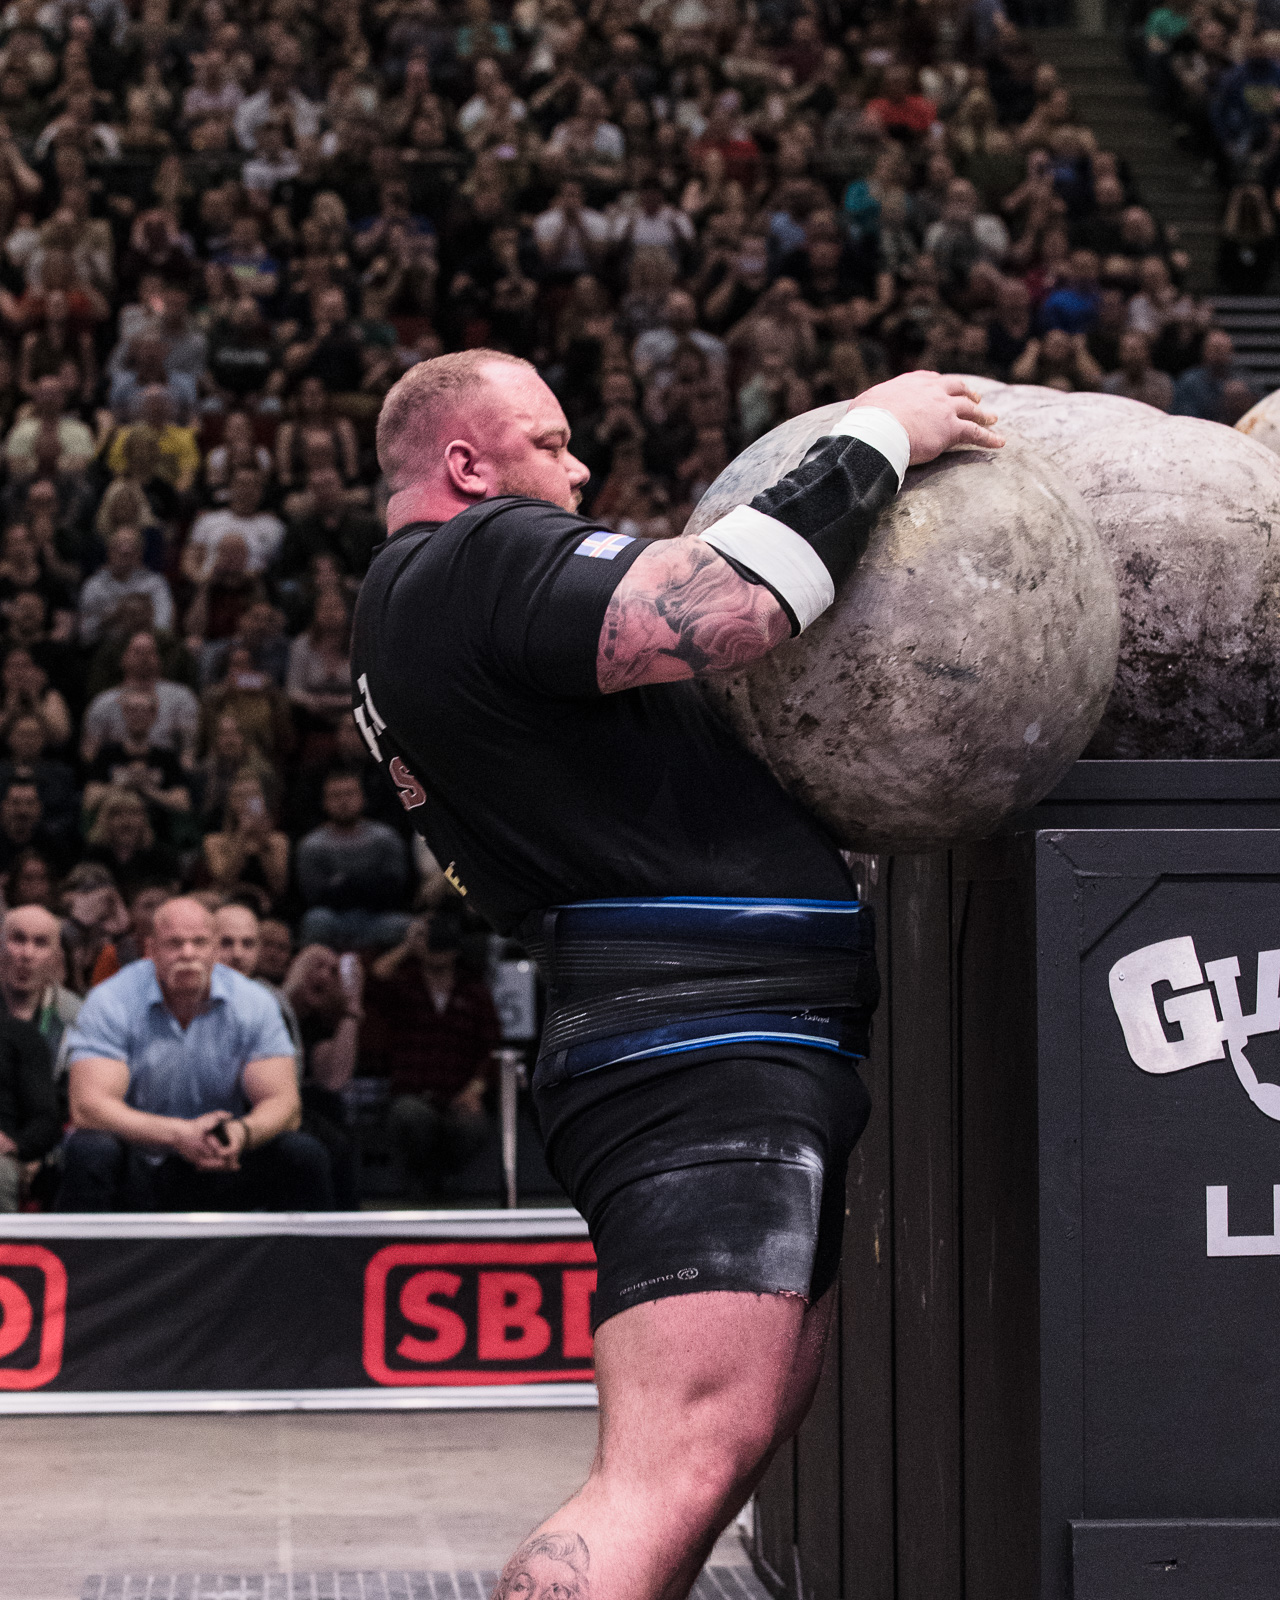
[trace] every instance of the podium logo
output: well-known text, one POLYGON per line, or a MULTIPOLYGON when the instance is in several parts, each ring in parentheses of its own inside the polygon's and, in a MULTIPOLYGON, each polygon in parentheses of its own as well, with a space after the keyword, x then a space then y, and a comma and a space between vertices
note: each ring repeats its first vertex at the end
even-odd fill
POLYGON ((0 1243, 0 1390, 34 1390, 51 1382, 61 1370, 65 1329, 67 1277, 62 1261, 52 1252, 42 1247, 0 1243))
POLYGON ((595 1258, 589 1240, 568 1240, 537 1243, 502 1242, 392 1245, 376 1251, 365 1271, 363 1365, 369 1377, 380 1386, 475 1385, 584 1381, 593 1379, 590 1306, 596 1283, 595 1258))
POLYGON ((1280 950, 1259 951, 1253 1012, 1243 1013, 1238 986, 1240 971, 1238 957, 1227 957, 1201 965, 1192 936, 1182 936, 1143 947, 1118 960, 1109 973, 1110 995, 1132 1060, 1143 1072, 1166 1074, 1228 1058, 1251 1102, 1268 1117, 1280 1121, 1280 1085, 1259 1080, 1245 1052, 1248 1041, 1256 1035, 1280 1032, 1280 950), (1158 1000, 1154 990, 1165 983, 1175 992, 1158 1000))

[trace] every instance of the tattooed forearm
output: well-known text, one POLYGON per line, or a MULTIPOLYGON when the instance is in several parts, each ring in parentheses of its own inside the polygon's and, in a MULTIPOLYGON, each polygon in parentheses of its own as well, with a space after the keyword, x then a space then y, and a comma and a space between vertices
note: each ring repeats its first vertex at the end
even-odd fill
POLYGON ((590 1600, 589 1572, 590 1559, 587 1545, 580 1535, 569 1531, 537 1532, 521 1546, 504 1567, 492 1600, 590 1600))
POLYGON ((651 546, 633 563, 610 602, 599 638, 597 677, 601 691, 608 693, 646 683, 666 682, 743 665, 768 652, 791 635, 790 620, 769 589, 740 577, 710 546, 695 538, 682 538, 651 546))

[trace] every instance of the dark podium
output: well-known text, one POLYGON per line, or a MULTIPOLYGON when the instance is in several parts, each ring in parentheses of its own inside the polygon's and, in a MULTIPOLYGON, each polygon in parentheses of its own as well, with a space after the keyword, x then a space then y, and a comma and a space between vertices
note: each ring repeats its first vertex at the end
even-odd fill
POLYGON ((855 857, 865 897, 877 908, 883 997, 865 1077, 877 1108, 851 1165, 838 1329, 815 1406, 798 1440, 776 1459, 758 1493, 753 1556, 764 1581, 791 1600, 1267 1600, 1280 1596, 1280 761, 1080 762, 1051 797, 997 838, 943 855, 855 857))

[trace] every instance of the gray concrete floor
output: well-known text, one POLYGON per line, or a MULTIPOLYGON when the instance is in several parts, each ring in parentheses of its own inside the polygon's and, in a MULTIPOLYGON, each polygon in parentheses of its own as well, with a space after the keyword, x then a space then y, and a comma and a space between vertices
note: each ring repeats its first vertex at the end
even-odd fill
MULTIPOLYGON (((594 1411, 523 1411, 0 1418, 0 1600, 77 1600, 84 1577, 95 1573, 252 1572, 351 1569, 498 1568, 522 1536, 582 1482, 594 1449, 596 1418, 594 1411)), ((718 1545, 713 1562, 739 1564, 746 1559, 732 1530, 718 1545)))

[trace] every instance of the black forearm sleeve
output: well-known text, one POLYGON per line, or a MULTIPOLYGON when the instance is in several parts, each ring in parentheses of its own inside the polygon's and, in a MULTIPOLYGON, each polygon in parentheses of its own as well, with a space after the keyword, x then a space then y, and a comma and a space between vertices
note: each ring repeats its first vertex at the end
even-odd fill
POLYGON ((819 439, 798 466, 750 502, 752 508, 788 526, 811 545, 838 586, 863 552, 876 517, 898 492, 898 475, 886 457, 867 443, 849 436, 819 439))

